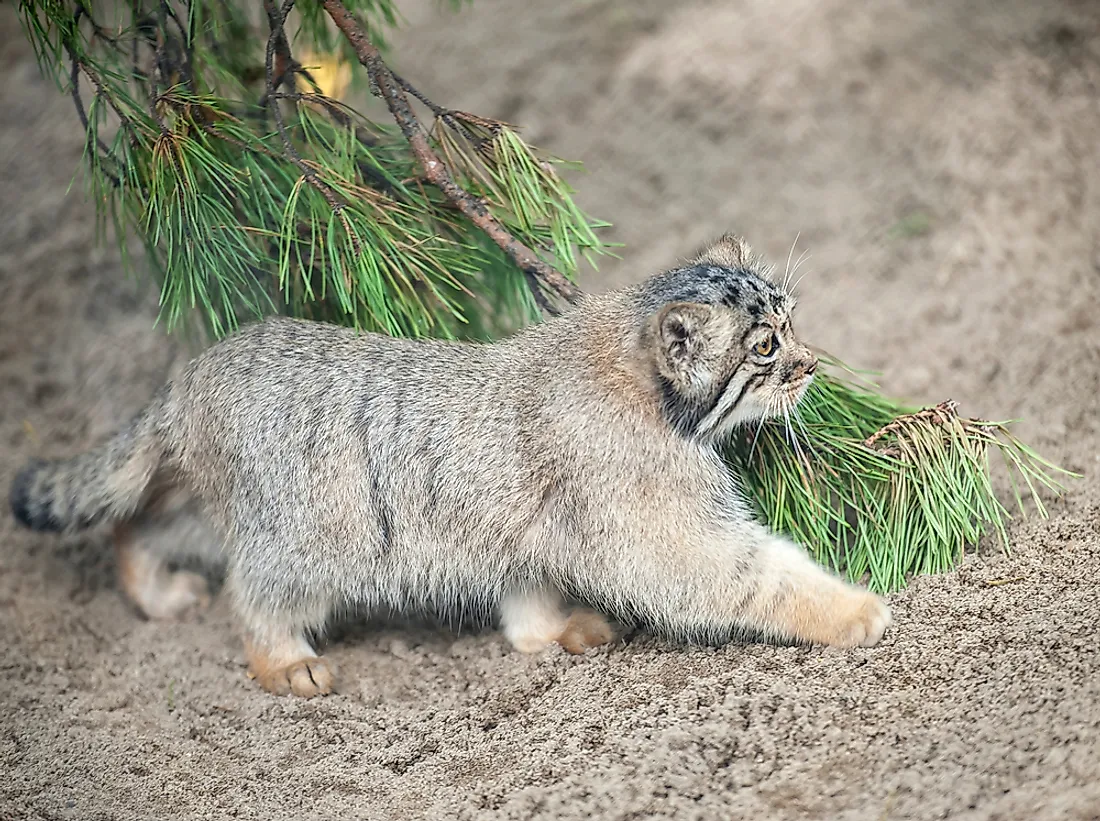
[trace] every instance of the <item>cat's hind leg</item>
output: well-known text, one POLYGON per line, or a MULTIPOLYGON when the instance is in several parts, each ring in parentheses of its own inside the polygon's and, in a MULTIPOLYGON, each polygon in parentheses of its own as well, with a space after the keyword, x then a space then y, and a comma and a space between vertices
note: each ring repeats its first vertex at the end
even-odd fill
POLYGON ((507 594, 500 605, 501 624, 505 636, 516 649, 525 653, 536 653, 552 643, 557 643, 570 653, 580 654, 591 648, 610 642, 614 637, 613 627, 604 616, 586 608, 569 609, 560 593, 547 586, 532 590, 516 589, 507 594))
POLYGON ((207 608, 211 601, 211 594, 207 580, 203 575, 185 570, 171 570, 169 560, 195 560, 204 568, 216 568, 223 563, 223 540, 208 524, 192 498, 181 488, 161 486, 155 489, 140 511, 128 520, 115 526, 113 535, 120 586, 128 597, 147 618, 155 620, 178 620, 188 618, 207 608))
POLYGON ((184 570, 170 570, 165 556, 142 540, 131 524, 121 524, 114 529, 114 540, 120 585, 131 600, 147 618, 155 620, 176 620, 185 619, 207 608, 212 600, 207 579, 200 574, 184 570))

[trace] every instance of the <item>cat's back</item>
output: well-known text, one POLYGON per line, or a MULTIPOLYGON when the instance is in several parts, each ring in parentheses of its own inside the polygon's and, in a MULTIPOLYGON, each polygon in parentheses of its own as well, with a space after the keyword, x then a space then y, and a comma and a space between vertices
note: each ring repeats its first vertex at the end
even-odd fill
POLYGON ((476 397, 487 382, 484 346, 430 340, 418 341, 362 332, 333 325, 276 316, 254 324, 213 345, 193 361, 174 387, 173 425, 192 440, 235 449, 246 447, 254 451, 284 448, 325 428, 345 431, 375 424, 385 409, 421 407, 426 414, 433 403, 445 409, 450 396, 476 397))
POLYGON ((197 357, 180 377, 176 396, 186 404, 180 411, 201 413, 204 408, 219 412, 288 408, 316 402, 343 404, 362 396, 394 395, 410 402, 420 395, 445 395, 468 388, 464 383, 484 384, 483 371, 488 367, 487 346, 435 340, 417 340, 398 338, 317 322, 275 316, 247 327, 214 345, 197 357))
POLYGON ((472 365, 480 358, 478 346, 434 340, 414 340, 355 330, 330 324, 283 317, 271 317, 244 328, 209 348, 193 362, 188 374, 189 387, 196 389, 227 383, 226 387, 284 386, 290 383, 304 388, 312 381, 367 378, 381 370, 401 365, 411 377, 427 376, 457 364, 472 365))
POLYGON ((501 356, 502 346, 390 338, 317 323, 278 318, 253 325, 209 349, 194 362, 179 386, 173 445, 178 464, 190 487, 206 500, 209 511, 221 522, 309 516, 313 532, 341 532, 332 544, 364 538, 382 505, 388 517, 428 522, 437 542, 446 522, 473 518, 493 521, 492 505, 502 499, 520 499, 529 483, 515 446, 520 415, 515 400, 519 356, 501 356))

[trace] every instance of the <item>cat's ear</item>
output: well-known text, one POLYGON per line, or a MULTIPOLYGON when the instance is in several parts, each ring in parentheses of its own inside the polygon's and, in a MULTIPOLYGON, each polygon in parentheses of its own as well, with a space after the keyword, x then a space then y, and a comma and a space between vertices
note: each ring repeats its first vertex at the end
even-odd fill
POLYGON ((709 324, 715 313, 710 306, 696 303, 677 302, 664 306, 655 317, 655 334, 658 347, 658 356, 665 371, 672 375, 687 376, 699 362, 707 357, 709 346, 709 324))
POLYGON ((749 266, 754 256, 752 251, 743 238, 727 232, 717 239, 707 244, 696 253, 692 261, 696 264, 707 264, 720 266, 733 269, 741 269, 749 266))

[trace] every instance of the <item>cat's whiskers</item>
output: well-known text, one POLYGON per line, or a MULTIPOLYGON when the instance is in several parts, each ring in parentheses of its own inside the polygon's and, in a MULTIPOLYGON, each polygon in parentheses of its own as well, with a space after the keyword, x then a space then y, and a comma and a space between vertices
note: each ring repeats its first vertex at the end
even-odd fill
POLYGON ((786 292, 788 288, 792 274, 791 267, 791 259, 793 255, 793 251, 796 246, 801 233, 798 232, 789 252, 785 268, 783 288, 786 292))
MULTIPOLYGON (((790 289, 792 293, 797 289, 802 280, 813 269, 809 269, 798 278, 790 289)), ((801 256, 795 265, 795 273, 798 269, 804 262, 808 262, 812 257, 804 253, 804 260, 801 256)))
POLYGON ((797 439, 792 429, 790 418, 789 409, 784 407, 783 412, 784 432, 787 439, 794 449, 801 462, 802 456, 800 446, 797 439))
POLYGON ((749 463, 752 460, 757 442, 764 426, 769 418, 774 414, 774 401, 769 398, 765 400, 765 409, 759 420, 756 431, 751 444, 748 459, 749 463))
POLYGON ((805 467, 807 471, 812 473, 812 465, 809 459, 803 451, 791 423, 790 412, 788 408, 784 408, 784 421, 785 427, 795 451, 797 457, 801 465, 805 467))
POLYGON ((793 415, 793 419, 797 427, 801 429, 807 447, 816 462, 822 462, 821 458, 813 446, 810 434, 800 414, 796 405, 793 415))

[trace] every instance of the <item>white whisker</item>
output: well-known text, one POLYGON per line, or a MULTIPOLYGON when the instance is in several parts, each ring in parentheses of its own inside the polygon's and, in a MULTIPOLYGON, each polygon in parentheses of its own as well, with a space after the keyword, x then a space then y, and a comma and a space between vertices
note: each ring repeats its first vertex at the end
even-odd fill
POLYGON ((809 255, 808 249, 801 253, 799 258, 796 261, 792 270, 792 277, 796 273, 799 267, 808 259, 809 255))
POLYGON ((803 452, 791 424, 790 413, 788 408, 784 408, 784 419, 786 431, 794 448, 797 457, 802 464, 808 465, 809 461, 803 452))
MULTIPOLYGON (((791 289, 790 288, 791 292, 795 291, 802 280, 808 273, 809 275, 811 269, 809 269, 801 275, 795 282, 791 289)), ((796 262, 795 271, 802 263, 801 259, 797 264, 796 262)), ((812 258, 807 254, 805 261, 808 261, 812 258)))
POLYGON ((796 425, 801 429, 806 445, 815 461, 820 462, 822 461, 820 456, 813 447, 810 434, 796 407, 794 413, 793 418, 796 425))
POLYGON ((759 421, 756 432, 753 438, 749 453, 748 460, 751 463, 760 434, 768 419, 772 415, 773 409, 773 402, 770 398, 766 401, 765 410, 759 421))
POLYGON ((792 274, 790 266, 794 248, 796 247, 798 240, 800 236, 800 232, 798 232, 789 252, 786 264, 783 285, 783 289, 786 291, 790 282, 792 274))

